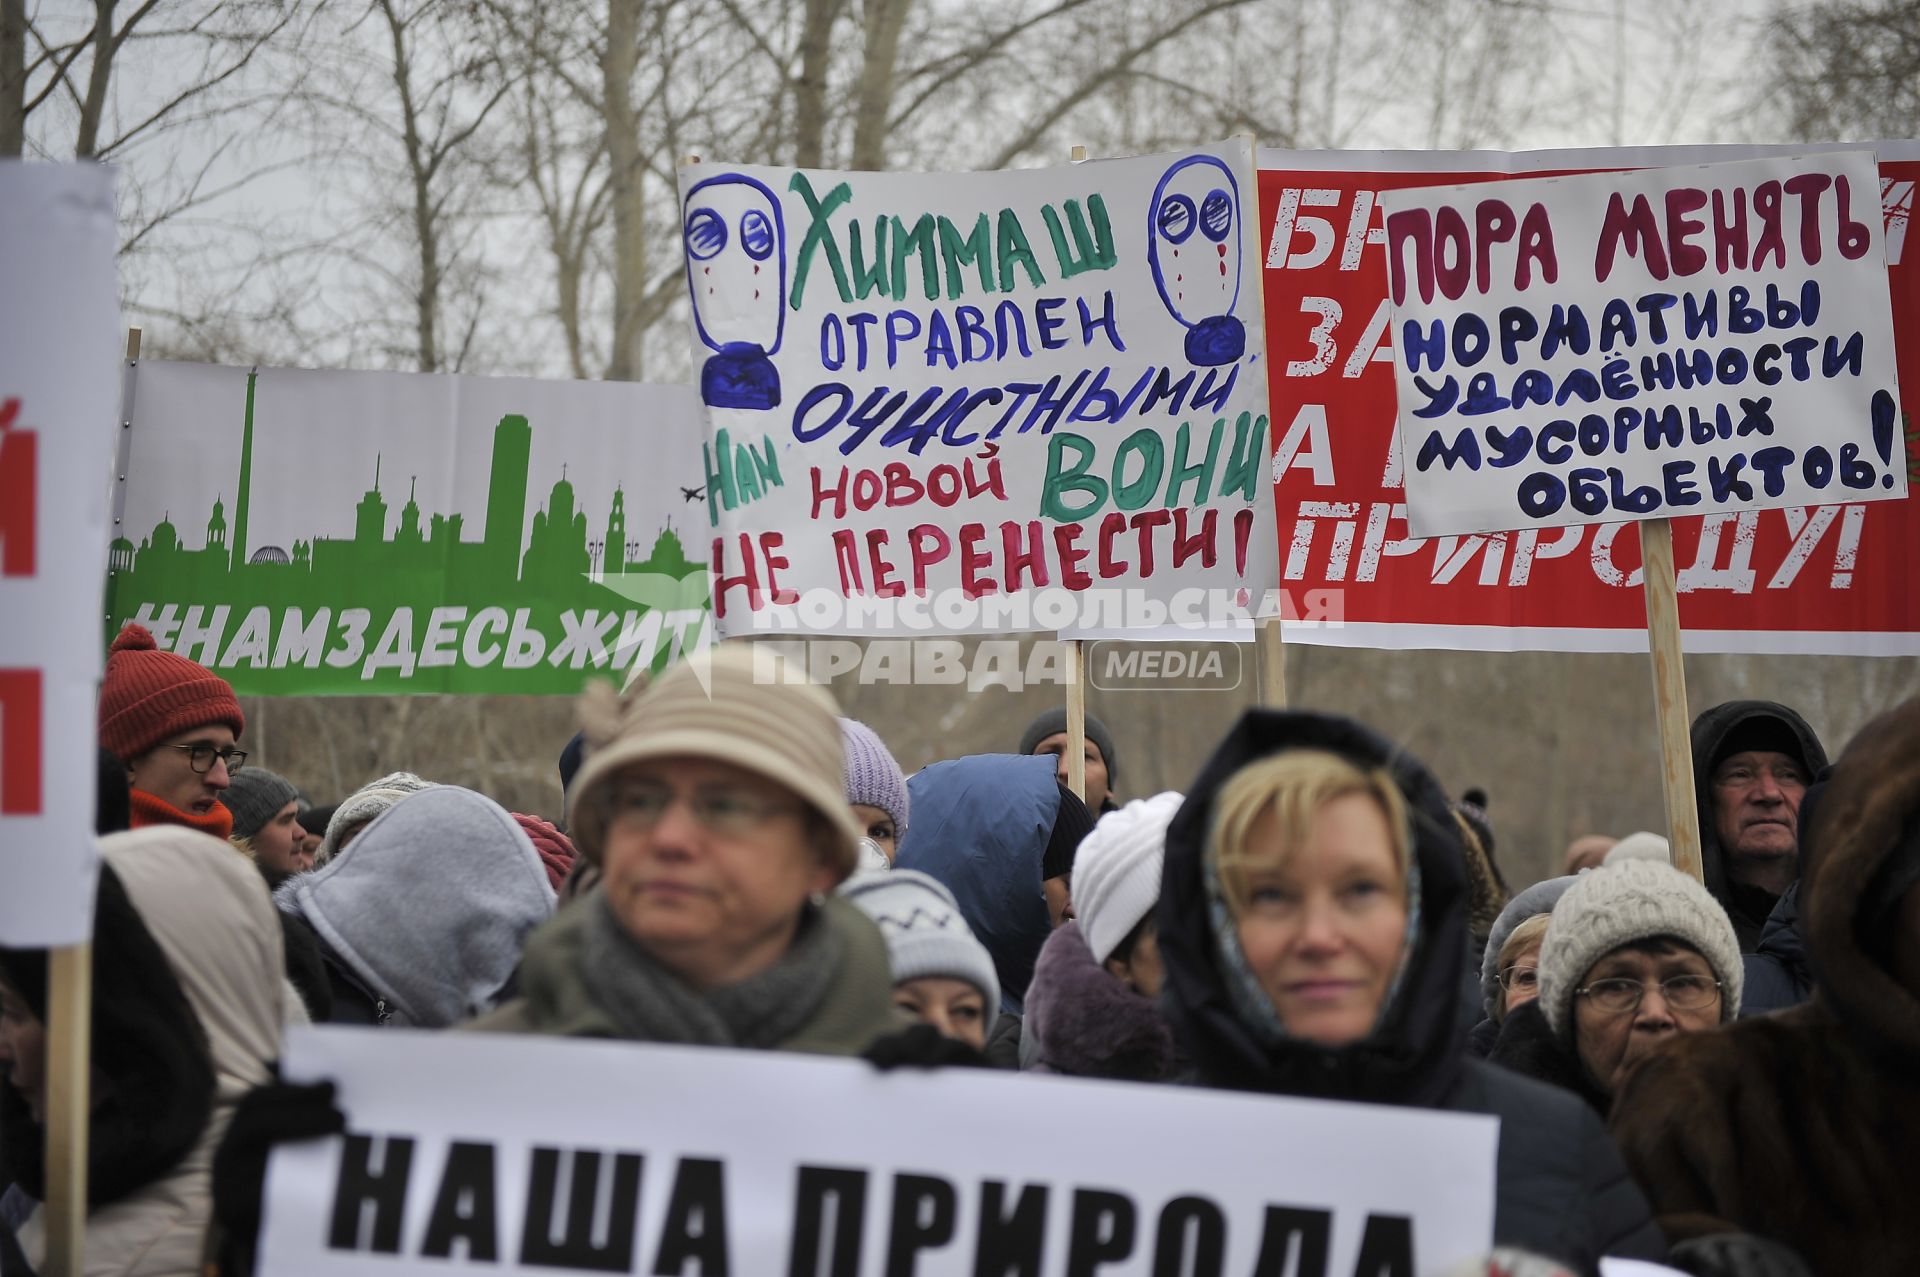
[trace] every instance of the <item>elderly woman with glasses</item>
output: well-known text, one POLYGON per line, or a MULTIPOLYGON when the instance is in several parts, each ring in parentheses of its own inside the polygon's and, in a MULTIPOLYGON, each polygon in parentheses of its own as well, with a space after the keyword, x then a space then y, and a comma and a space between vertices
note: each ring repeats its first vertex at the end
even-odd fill
POLYGON ((852 1055, 902 1024, 894 1012, 888 950, 874 923, 831 891, 854 869, 860 832, 845 798, 841 731, 830 696, 816 687, 780 681, 777 671, 757 667, 751 648, 729 647, 694 656, 624 707, 604 685, 582 702, 587 757, 570 793, 570 828, 576 847, 604 873, 599 889, 564 909, 529 939, 521 971, 520 996, 470 1026, 474 1029, 852 1055))
POLYGON ((1538 1000, 1508 1013, 1490 1061, 1575 1091, 1604 1116, 1630 1070, 1653 1049, 1680 1034, 1729 1023, 1738 1014, 1743 969, 1734 929, 1724 910, 1698 881, 1662 862, 1629 859, 1580 876, 1555 905, 1538 960, 1538 1000))

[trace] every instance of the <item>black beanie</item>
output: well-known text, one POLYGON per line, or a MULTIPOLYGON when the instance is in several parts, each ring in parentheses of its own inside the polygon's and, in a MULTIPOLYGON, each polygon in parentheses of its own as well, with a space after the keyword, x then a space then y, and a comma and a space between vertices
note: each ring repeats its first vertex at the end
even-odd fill
POLYGON ((1059 800, 1054 823, 1042 860, 1043 881, 1070 875, 1078 847, 1094 826, 1094 817, 1081 799, 1065 786, 1057 784, 1059 800))
POLYGON ((559 757, 558 768, 562 786, 563 800, 569 793, 573 779, 584 761, 585 747, 584 731, 577 731, 565 745, 559 757))
MULTIPOLYGON (((1022 755, 1030 755, 1041 741, 1055 734, 1067 731, 1066 711, 1064 707, 1057 707, 1041 714, 1030 723, 1022 735, 1018 752, 1022 755)), ((1097 747, 1105 764, 1110 788, 1117 785, 1117 756, 1111 735, 1104 723, 1092 714, 1086 714, 1084 724, 1084 736, 1097 747)))

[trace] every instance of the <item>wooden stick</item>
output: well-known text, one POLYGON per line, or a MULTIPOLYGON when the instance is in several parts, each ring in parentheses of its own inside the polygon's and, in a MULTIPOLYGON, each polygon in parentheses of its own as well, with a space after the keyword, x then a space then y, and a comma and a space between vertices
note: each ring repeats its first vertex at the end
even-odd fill
MULTIPOLYGON (((1284 641, 1281 618, 1277 616, 1256 620, 1256 642, 1261 704, 1269 708, 1284 709, 1287 705, 1284 641)), ((1258 137, 1250 131, 1233 135, 1237 139, 1245 139, 1252 156, 1256 179, 1249 192, 1253 225, 1260 226, 1258 171, 1258 137)), ((1264 289, 1256 286, 1252 291, 1257 305, 1264 311, 1264 289)), ((1269 467, 1269 482, 1264 487, 1266 500, 1274 501, 1274 490, 1269 467)), ((1273 451, 1273 441, 1270 434, 1267 451, 1270 457, 1273 451)))
POLYGON ((1086 796, 1085 720, 1086 716, 1086 695, 1084 653, 1081 639, 1066 640, 1067 688, 1067 729, 1066 756, 1068 771, 1068 786, 1083 802, 1086 796))
POLYGON ((1675 866, 1703 882, 1703 867, 1677 598, 1677 581, 1671 529, 1668 519, 1656 518, 1639 522, 1654 698, 1661 745, 1663 785, 1671 850, 1675 866))
POLYGON ((1257 642, 1261 704, 1273 709, 1285 709, 1287 705, 1287 691, 1285 673, 1285 653, 1280 618, 1262 618, 1257 623, 1257 642))
POLYGON ((83 1277, 86 1218, 92 976, 90 944, 50 949, 48 1008, 48 1120, 45 1136, 47 1248, 43 1268, 44 1277, 83 1277))

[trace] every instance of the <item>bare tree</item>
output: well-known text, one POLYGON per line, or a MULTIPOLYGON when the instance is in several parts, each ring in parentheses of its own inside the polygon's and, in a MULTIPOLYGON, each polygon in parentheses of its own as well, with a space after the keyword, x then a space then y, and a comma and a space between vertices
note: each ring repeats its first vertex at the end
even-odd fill
POLYGON ((17 157, 22 154, 25 138, 25 115, 27 19, 25 0, 0 0, 0 158, 17 157))
POLYGON ((1779 8, 1761 32, 1761 54, 1769 74, 1759 78, 1769 91, 1753 104, 1759 112, 1801 140, 1835 140, 1910 137, 1920 125, 1920 4, 1912 0, 1843 0, 1839 3, 1779 8))

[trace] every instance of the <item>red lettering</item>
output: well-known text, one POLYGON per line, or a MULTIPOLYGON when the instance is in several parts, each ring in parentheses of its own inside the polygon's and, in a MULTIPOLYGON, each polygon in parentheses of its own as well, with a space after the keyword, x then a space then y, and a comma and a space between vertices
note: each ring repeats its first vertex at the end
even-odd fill
POLYGON ((743 533, 738 536, 744 571, 738 576, 726 575, 727 537, 716 537, 713 542, 712 559, 712 572, 715 583, 713 593, 713 609, 716 620, 726 617, 726 604, 729 591, 738 587, 746 588, 749 611, 758 610, 762 604, 756 559, 750 534, 743 533))
POLYGON ((1517 223, 1511 209, 1503 200, 1482 200, 1477 207, 1475 236, 1476 280, 1478 291, 1484 294, 1490 290, 1491 260, 1493 245, 1512 239, 1517 223))
POLYGON ((1217 529, 1218 507, 1208 508, 1203 512, 1199 532, 1188 535, 1188 509, 1184 508, 1173 510, 1174 542, 1172 567, 1177 570, 1189 559, 1198 554, 1203 567, 1213 567, 1217 559, 1217 549, 1214 543, 1217 529))
POLYGON ((1705 207, 1709 197, 1705 191, 1697 188, 1674 188, 1665 193, 1666 231, 1669 255, 1673 273, 1683 276, 1690 276, 1704 269, 1708 260, 1705 248, 1688 242, 1690 236, 1704 233, 1706 228, 1703 220, 1691 215, 1705 207))
POLYGON ((15 396, 0 403, 0 577, 32 576, 36 569, 37 432, 14 429, 20 413, 20 400, 15 396))
POLYGON ((42 760, 42 674, 38 669, 20 670, 0 670, 0 816, 33 816, 43 811, 42 760))
POLYGON ((821 470, 814 466, 811 471, 812 504, 810 518, 817 521, 820 517, 823 503, 831 497, 834 504, 828 516, 836 520, 845 519, 847 511, 847 494, 848 470, 845 466, 841 468, 836 486, 829 488, 823 486, 821 480, 821 470))
POLYGON ((1781 215, 1782 203, 1782 187, 1779 181, 1770 181, 1762 184, 1754 190, 1753 204, 1761 228, 1755 243, 1752 261, 1753 269, 1761 269, 1769 252, 1774 255, 1777 266, 1784 269, 1787 263, 1781 215))
POLYGON ((907 587, 896 577, 896 566, 883 557, 882 551, 890 537, 885 529, 872 529, 865 534, 868 561, 875 597, 896 598, 905 594, 907 587))
POLYGON ((831 538, 834 546, 836 563, 843 597, 864 593, 864 585, 859 561, 858 546, 851 529, 840 528, 833 531, 831 538))
POLYGON ((1024 522, 1006 521, 1001 524, 1003 547, 1003 572, 1006 589, 1011 592, 1021 589, 1021 577, 1026 575, 1034 586, 1044 587, 1050 583, 1042 537, 1042 525, 1037 519, 1024 522))
POLYGON ((1242 576, 1246 574, 1248 545, 1254 522, 1253 512, 1249 509, 1240 509, 1235 514, 1234 519, 1236 572, 1242 576))
POLYGON ((911 504, 920 500, 925 492, 923 485, 914 477, 906 464, 901 462, 891 462, 885 466, 886 504, 890 508, 911 504))
POLYGON ((779 532, 764 532, 760 538, 760 549, 766 568, 766 588, 773 602, 778 605, 789 606, 799 602, 799 593, 782 587, 777 580, 777 570, 790 566, 789 558, 778 552, 784 546, 784 534, 779 532))
POLYGON ((1806 264, 1817 264, 1821 258, 1819 198, 1833 183, 1832 177, 1824 173, 1797 174, 1784 182, 1783 187, 1787 194, 1797 197, 1800 202, 1800 247, 1803 260, 1806 264))
POLYGON ((1112 511, 1103 516, 1097 540, 1097 571, 1102 580, 1124 575, 1126 567, 1113 559, 1114 539, 1127 528, 1127 517, 1123 512, 1112 511))
POLYGON ((1137 513, 1131 516, 1130 525, 1139 533, 1139 573, 1142 578, 1150 577, 1154 571, 1153 532, 1155 528, 1167 526, 1172 520, 1172 512, 1162 509, 1137 513))
POLYGON ((1646 268, 1653 278, 1664 280, 1669 272, 1657 221, 1645 194, 1635 195, 1631 211, 1625 204, 1622 193, 1615 192, 1610 195, 1596 254, 1596 279, 1603 282, 1610 276, 1616 253, 1623 250, 1630 256, 1644 254, 1646 268))
POLYGON ((912 588, 916 594, 925 595, 926 589, 927 569, 945 560, 951 555, 952 539, 937 525, 921 523, 910 530, 912 588))
POLYGON ((1053 538, 1060 563, 1061 583, 1064 588, 1077 591, 1088 589, 1093 583, 1092 577, 1077 565, 1088 556, 1088 551, 1079 547, 1078 540, 1084 529, 1082 524, 1076 522, 1056 525, 1053 530, 1053 538))
POLYGON ((927 492, 935 504, 944 508, 950 507, 958 501, 961 487, 961 478, 958 468, 948 462, 934 467, 927 479, 927 492))
POLYGON ((964 596, 970 600, 998 591, 997 583, 980 575, 980 570, 991 566, 990 556, 979 548, 985 536, 985 528, 983 523, 967 523, 959 531, 961 554, 962 584, 964 596))
POLYGON ((882 500, 883 488, 880 476, 871 470, 861 470, 854 476, 852 501, 855 509, 863 512, 871 509, 882 500))

